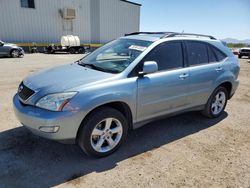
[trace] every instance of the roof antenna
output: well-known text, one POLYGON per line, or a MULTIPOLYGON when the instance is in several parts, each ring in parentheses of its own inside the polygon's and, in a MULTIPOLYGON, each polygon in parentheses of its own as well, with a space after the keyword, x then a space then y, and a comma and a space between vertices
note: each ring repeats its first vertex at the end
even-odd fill
POLYGON ((182 30, 181 35, 182 36, 184 32, 184 30, 182 30))

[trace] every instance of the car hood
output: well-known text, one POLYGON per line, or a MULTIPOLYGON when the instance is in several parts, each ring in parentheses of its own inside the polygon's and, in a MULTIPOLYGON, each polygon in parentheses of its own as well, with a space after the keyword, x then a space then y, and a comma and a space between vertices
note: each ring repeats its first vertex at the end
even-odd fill
POLYGON ((81 66, 76 63, 71 63, 73 64, 70 64, 59 66, 53 68, 40 71, 37 72, 32 74, 25 79, 24 79, 23 83, 28 87, 36 91, 37 92, 41 91, 43 93, 53 93, 66 91, 80 86, 91 85, 96 82, 101 82, 114 76, 114 74, 102 72, 81 66))
POLYGON ((17 45, 16 44, 8 43, 4 43, 4 46, 13 46, 17 47, 17 45))

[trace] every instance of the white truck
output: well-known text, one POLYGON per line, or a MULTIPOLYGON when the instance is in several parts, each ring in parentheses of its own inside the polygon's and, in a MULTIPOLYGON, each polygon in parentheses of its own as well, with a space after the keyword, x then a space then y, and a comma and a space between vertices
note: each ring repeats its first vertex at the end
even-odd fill
POLYGON ((79 37, 78 36, 68 35, 66 36, 62 36, 61 39, 61 45, 57 46, 53 44, 51 44, 46 48, 47 52, 52 54, 58 52, 66 52, 71 54, 80 53, 85 53, 85 50, 84 46, 81 46, 79 37))

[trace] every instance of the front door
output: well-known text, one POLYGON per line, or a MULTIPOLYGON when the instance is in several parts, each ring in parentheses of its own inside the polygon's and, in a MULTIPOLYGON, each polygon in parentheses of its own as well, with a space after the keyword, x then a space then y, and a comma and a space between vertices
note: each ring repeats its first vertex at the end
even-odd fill
POLYGON ((153 61, 157 62, 158 66, 158 72, 152 73, 138 78, 137 82, 138 86, 137 113, 137 120, 138 122, 152 118, 184 109, 187 103, 187 97, 186 93, 188 88, 189 80, 189 68, 185 68, 184 65, 182 42, 178 41, 176 42, 164 42, 157 46, 143 59, 142 63, 146 61, 153 61))

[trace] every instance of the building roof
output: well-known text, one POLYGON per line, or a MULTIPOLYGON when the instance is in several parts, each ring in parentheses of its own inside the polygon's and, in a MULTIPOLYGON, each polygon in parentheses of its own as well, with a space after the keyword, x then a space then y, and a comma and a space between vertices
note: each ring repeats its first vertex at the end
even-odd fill
POLYGON ((135 5, 139 6, 143 6, 141 4, 133 2, 126 0, 121 0, 121 1, 135 5))

